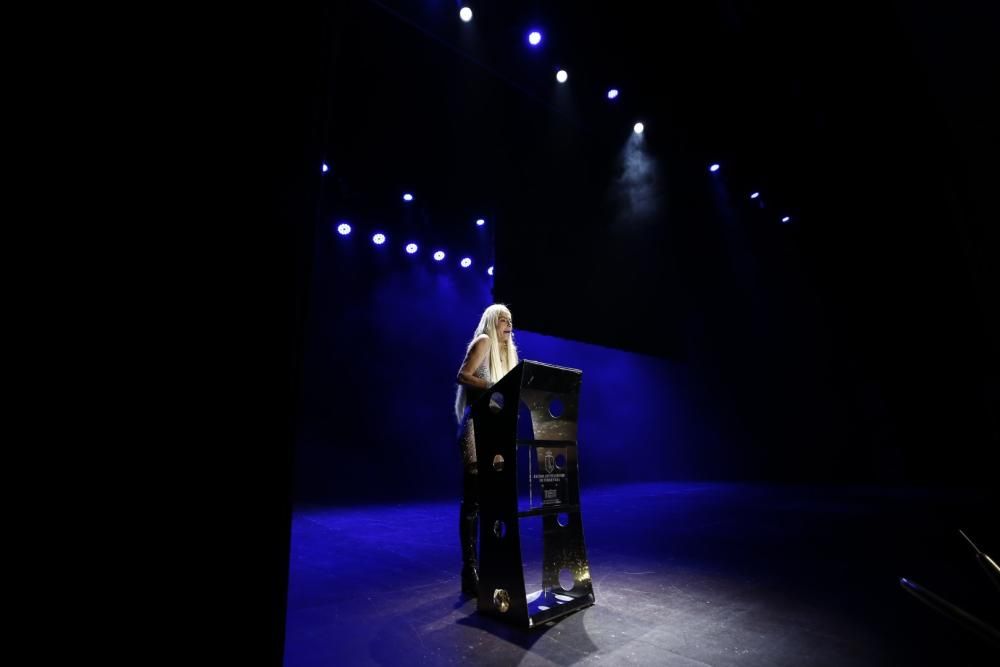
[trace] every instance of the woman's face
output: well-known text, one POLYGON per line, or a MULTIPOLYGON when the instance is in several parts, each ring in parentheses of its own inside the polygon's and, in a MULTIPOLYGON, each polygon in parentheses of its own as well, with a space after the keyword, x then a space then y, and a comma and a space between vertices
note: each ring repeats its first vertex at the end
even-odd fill
POLYGON ((498 340, 505 343, 509 342, 512 329, 512 324, 511 319, 504 315, 500 315, 498 318, 496 328, 497 336, 498 340))

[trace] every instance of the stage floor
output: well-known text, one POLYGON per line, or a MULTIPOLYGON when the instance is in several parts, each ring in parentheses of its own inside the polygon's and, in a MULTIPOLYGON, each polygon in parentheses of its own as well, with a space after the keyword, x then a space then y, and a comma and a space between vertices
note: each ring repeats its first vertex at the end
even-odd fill
POLYGON ((285 665, 591 665, 1000 665, 1000 649, 926 606, 902 589, 898 578, 907 577, 1000 629, 1000 592, 990 587, 969 546, 956 532, 962 529, 997 560, 997 497, 994 492, 954 489, 893 489, 873 487, 802 487, 693 483, 652 483, 583 489, 580 506, 597 604, 534 630, 523 631, 476 614, 475 601, 460 596, 457 502, 353 507, 298 507, 293 515, 285 649, 285 665))

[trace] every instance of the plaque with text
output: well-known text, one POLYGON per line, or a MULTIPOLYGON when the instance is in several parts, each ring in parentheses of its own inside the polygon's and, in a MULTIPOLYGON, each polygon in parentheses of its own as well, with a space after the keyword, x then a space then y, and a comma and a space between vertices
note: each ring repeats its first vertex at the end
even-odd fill
POLYGON ((533 475, 532 484, 538 491, 542 507, 557 506, 567 502, 567 452, 565 447, 535 447, 537 463, 537 468, 533 475))

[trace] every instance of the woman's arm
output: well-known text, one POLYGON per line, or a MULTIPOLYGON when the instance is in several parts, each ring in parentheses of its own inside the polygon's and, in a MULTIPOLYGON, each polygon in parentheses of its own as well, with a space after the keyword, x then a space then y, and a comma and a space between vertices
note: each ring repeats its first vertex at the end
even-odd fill
POLYGON ((457 382, 462 385, 482 390, 487 389, 490 385, 487 381, 475 375, 475 371, 481 366, 486 357, 489 347, 489 337, 485 334, 480 334, 469 349, 464 361, 457 375, 457 382))

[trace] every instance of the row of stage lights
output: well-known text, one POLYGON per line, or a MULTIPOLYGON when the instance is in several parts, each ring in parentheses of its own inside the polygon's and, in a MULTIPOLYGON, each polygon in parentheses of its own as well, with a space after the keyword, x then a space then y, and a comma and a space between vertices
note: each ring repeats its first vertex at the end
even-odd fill
MULTIPOLYGON (((340 222, 337 227, 337 232, 342 236, 347 236, 351 234, 353 229, 348 222, 340 222)), ((372 236, 372 243, 377 246, 382 246, 389 240, 384 233, 378 232, 372 236)), ((416 254, 419 250, 419 246, 414 242, 410 242, 404 248, 407 254, 412 255, 416 254)), ((431 257, 437 262, 442 262, 446 257, 446 253, 442 250, 436 250, 431 257)), ((469 268, 473 263, 471 258, 466 256, 461 259, 459 263, 462 268, 469 268)), ((414 201, 414 195, 408 191, 402 194, 402 201, 409 203, 414 201)), ((324 174, 329 172, 329 165, 324 161, 321 166, 321 170, 324 174)), ((478 218, 475 222, 476 226, 483 227, 486 222, 484 218, 478 218)), ((487 274, 492 276, 494 268, 492 265, 487 268, 487 274)))
MULTIPOLYGON (((377 232, 372 237, 372 243, 377 246, 384 246, 388 241, 387 236, 381 232, 377 232)), ((341 222, 337 227, 337 232, 342 236, 347 236, 351 234, 353 229, 349 223, 345 222, 341 222)), ((414 242, 410 242, 403 248, 408 255, 415 255, 419 250, 419 246, 414 242)), ((443 262, 446 257, 446 253, 439 249, 433 253, 432 258, 437 262, 443 262)), ((473 262, 471 258, 467 256, 460 260, 459 265, 464 269, 470 268, 473 262)), ((404 195, 404 201, 412 201, 413 197, 409 192, 404 195)), ((481 218, 476 221, 477 226, 484 226, 485 220, 481 218)), ((492 276, 494 268, 492 265, 487 268, 487 274, 492 276)))
MULTIPOLYGON (((544 40, 542 34, 539 30, 532 29, 527 34, 526 40, 531 48, 539 48, 544 40)), ((461 7, 459 14, 460 18, 463 22, 467 23, 471 22, 473 15, 471 8, 467 7, 461 7)), ((561 84, 567 83, 569 77, 568 72, 561 68, 556 71, 555 76, 556 80, 561 84)), ((606 94, 607 99, 613 101, 619 97, 620 91, 616 88, 610 88, 606 94)), ((636 122, 633 129, 636 134, 642 134, 645 125, 641 122, 636 122)))
MULTIPOLYGON (((539 30, 532 29, 527 34, 526 40, 531 48, 539 48, 544 40, 542 34, 539 30)), ((460 9, 459 16, 463 22, 468 23, 472 21, 473 13, 471 8, 465 6, 460 9)), ((556 71, 555 78, 561 84, 566 83, 569 77, 568 72, 561 68, 556 71)), ((610 88, 606 94, 608 100, 616 100, 619 96, 620 91, 616 88, 610 88)), ((643 124, 639 122, 634 125, 634 131, 638 134, 643 133, 643 124)))

